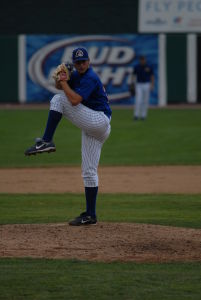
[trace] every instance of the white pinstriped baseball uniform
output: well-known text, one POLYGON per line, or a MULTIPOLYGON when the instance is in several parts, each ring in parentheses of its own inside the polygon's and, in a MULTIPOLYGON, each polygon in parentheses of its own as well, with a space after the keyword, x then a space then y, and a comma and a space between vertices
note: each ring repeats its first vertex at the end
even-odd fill
POLYGON ((105 141, 108 137, 110 133, 111 128, 110 123, 110 119, 101 111, 96 111, 89 108, 82 104, 73 107, 65 95, 62 91, 60 94, 56 94, 52 99, 50 105, 50 110, 53 110, 62 113, 64 117, 65 117, 75 125, 82 130, 82 176, 84 181, 84 185, 88 187, 94 187, 98 186, 98 177, 97 170, 99 162, 101 151, 102 146, 105 141))
POLYGON ((111 130, 110 122, 112 113, 110 109, 106 92, 98 76, 89 65, 89 58, 86 49, 82 48, 76 48, 72 54, 72 59, 76 70, 71 73, 71 77, 67 82, 60 80, 59 82, 63 91, 55 95, 50 102, 50 109, 45 131, 42 139, 40 138, 36 140, 36 144, 25 151, 25 155, 34 155, 38 153, 50 152, 54 152, 56 149, 53 139, 54 133, 63 115, 66 118, 76 126, 82 130, 82 175, 85 189, 86 207, 86 211, 80 214, 80 216, 69 222, 69 225, 77 226, 80 225, 93 225, 97 223, 96 210, 96 200, 98 192, 98 175, 97 171, 101 153, 102 146, 109 135, 111 130))

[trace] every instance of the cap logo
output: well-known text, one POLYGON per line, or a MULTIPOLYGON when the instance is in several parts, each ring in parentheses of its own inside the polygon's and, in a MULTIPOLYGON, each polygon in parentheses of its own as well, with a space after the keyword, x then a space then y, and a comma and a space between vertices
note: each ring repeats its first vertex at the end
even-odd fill
POLYGON ((84 55, 83 51, 79 49, 78 51, 77 49, 77 53, 76 51, 75 57, 83 57, 84 55))

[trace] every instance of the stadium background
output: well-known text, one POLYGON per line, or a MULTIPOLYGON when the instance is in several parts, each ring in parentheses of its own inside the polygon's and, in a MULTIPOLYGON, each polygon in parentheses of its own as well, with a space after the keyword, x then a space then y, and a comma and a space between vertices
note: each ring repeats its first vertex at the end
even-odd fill
MULTIPOLYGON (((0 79, 3 87, 2 92, 1 102, 19 102, 19 92, 18 77, 20 65, 19 64, 19 47, 18 42, 20 34, 43 34, 47 35, 60 34, 75 34, 79 35, 102 34, 139 34, 138 23, 138 1, 134 1, 126 0, 125 2, 117 1, 103 1, 101 3, 88 0, 83 2, 79 1, 77 10, 74 1, 58 1, 58 7, 62 7, 59 13, 55 13, 55 4, 45 0, 38 7, 34 2, 30 1, 11 2, 9 7, 5 5, 1 8, 0 51, 1 66, 0 79), (12 66, 12 71, 13 85, 11 90, 7 80, 7 76, 10 72, 7 67, 8 61, 12 66)), ((166 42, 165 47, 166 87, 166 104, 179 103, 197 103, 201 102, 201 34, 197 33, 165 33, 166 42), (187 86, 189 78, 192 78, 188 68, 188 45, 192 43, 192 34, 195 40, 196 68, 195 84, 196 90, 193 99, 188 94, 187 86)))
POLYGON ((200 88, 201 41, 199 33, 169 33, 161 36, 166 39, 167 99, 168 104, 177 104, 150 110, 147 122, 133 122, 131 108, 113 109, 112 134, 104 146, 100 166, 100 191, 97 205, 100 224, 94 228, 69 229, 66 222, 77 214, 84 205, 80 172, 80 131, 63 119, 55 136, 57 150, 56 154, 25 158, 24 151, 42 131, 48 112, 48 105, 19 105, 18 75, 20 71, 18 64, 18 43, 19 35, 92 34, 138 34, 138 9, 139 1, 86 1, 30 1, 12 1, 1 3, 0 54, 1 65, 0 72, 1 87, 0 108, 0 133, 1 137, 0 158, 0 299, 6 300, 65 299, 126 299, 176 299, 200 300, 201 256, 200 248, 201 238, 200 212, 201 208, 201 144, 200 135, 201 131, 200 88), (188 46, 191 39, 196 43, 196 88, 196 98, 190 105, 188 91, 188 46), (72 256, 62 259, 69 250, 72 256), (109 263, 103 261, 110 256, 109 263), (98 260, 102 253, 102 260, 98 260))

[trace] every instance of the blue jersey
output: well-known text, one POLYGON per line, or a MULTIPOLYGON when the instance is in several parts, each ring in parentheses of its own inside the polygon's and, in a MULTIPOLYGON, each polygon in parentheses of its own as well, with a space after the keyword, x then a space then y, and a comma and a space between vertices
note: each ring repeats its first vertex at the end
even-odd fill
POLYGON ((146 83, 151 81, 151 76, 153 75, 153 71, 151 67, 152 66, 146 65, 148 64, 142 65, 138 64, 138 65, 134 67, 134 76, 135 74, 137 78, 137 82, 140 83, 146 83))
POLYGON ((110 108, 108 98, 105 90, 98 76, 93 70, 90 66, 87 71, 83 74, 80 74, 76 71, 73 72, 70 79, 69 84, 72 89, 83 98, 82 103, 84 105, 93 110, 97 111, 101 111, 103 112, 109 117, 111 116, 112 112, 110 108))

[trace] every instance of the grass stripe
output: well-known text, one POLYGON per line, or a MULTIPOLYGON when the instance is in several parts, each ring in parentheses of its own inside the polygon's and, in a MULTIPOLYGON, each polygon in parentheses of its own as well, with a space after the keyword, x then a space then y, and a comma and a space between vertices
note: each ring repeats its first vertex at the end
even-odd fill
POLYGON ((168 300, 172 299, 177 300, 186 299, 191 300, 199 300, 201 293, 200 276, 201 278, 201 263, 150 264, 120 263, 112 263, 108 264, 102 263, 95 263, 61 260, 23 259, 0 259, 0 299, 4 300, 8 300, 12 299, 17 300, 35 300, 70 299, 81 300, 85 299, 92 300, 107 300, 111 299, 120 300, 154 300, 168 300))
MULTIPOLYGON (((201 228, 201 195, 179 195, 155 194, 151 195, 111 194, 99 194, 97 205, 97 211, 99 220, 113 222, 127 222, 144 223, 197 228, 201 228)), ((83 195, 77 194, 40 194, 29 195, 19 194, 0 194, 0 224, 29 223, 41 223, 64 222, 74 217, 85 209, 85 201, 83 195)))
MULTIPOLYGON (((201 139, 199 138, 201 131, 201 110, 197 109, 187 110, 170 110, 166 109, 150 110, 148 119, 144 122, 133 122, 132 114, 132 110, 117 110, 113 110, 111 136, 105 144, 102 152, 100 164, 105 165, 192 165, 201 164, 201 139)), ((60 123, 55 135, 54 139, 57 149, 57 153, 31 157, 24 157, 24 150, 34 143, 34 138, 42 135, 45 127, 48 111, 42 110, 0 110, 0 128, 1 144, 0 167, 7 167, 69 165, 80 165, 81 161, 80 155, 81 141, 81 131, 64 119, 60 123)))

